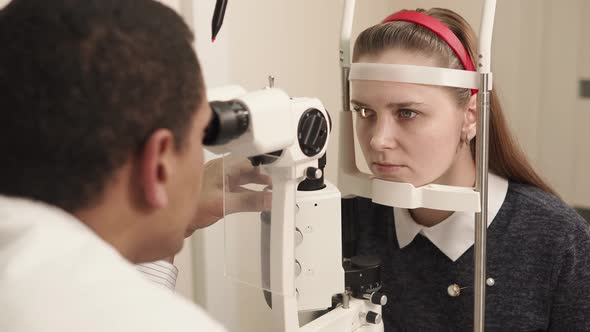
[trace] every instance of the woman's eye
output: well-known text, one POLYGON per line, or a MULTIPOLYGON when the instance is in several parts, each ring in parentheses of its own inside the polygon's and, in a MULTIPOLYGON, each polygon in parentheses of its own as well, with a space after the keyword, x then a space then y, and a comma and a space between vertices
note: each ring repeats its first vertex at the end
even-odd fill
POLYGON ((410 119, 414 118, 418 115, 417 112, 411 110, 405 109, 401 109, 398 113, 400 117, 401 118, 406 119, 410 119))
POLYGON ((369 109, 363 108, 354 108, 353 110, 361 117, 359 118, 366 119, 372 117, 375 113, 375 112, 369 109))

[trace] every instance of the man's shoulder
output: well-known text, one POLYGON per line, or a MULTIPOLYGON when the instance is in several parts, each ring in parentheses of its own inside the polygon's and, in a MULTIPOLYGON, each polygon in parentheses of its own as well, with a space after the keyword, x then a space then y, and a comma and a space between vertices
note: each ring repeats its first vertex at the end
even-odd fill
POLYGON ((38 261, 38 268, 29 268, 23 273, 0 280, 0 307, 8 309, 0 316, 0 331, 16 331, 27 332, 47 330, 64 331, 105 331, 114 330, 137 331, 224 331, 222 327, 207 315, 200 307, 165 288, 153 284, 138 272, 133 265, 128 263, 122 258, 86 248, 91 255, 79 260, 75 260, 75 254, 63 259, 70 260, 69 265, 60 262, 38 261))
POLYGON ((0 209, 0 238, 4 239, 0 247, 0 305, 2 311, 0 318, 0 331, 36 332, 41 331, 184 331, 224 331, 202 309, 185 299, 150 282, 142 275, 112 247, 97 236, 83 225, 60 213, 36 213, 30 210, 18 209, 22 214, 0 209))
MULTIPOLYGON (((140 331, 190 331, 197 330, 219 332, 225 331, 220 324, 214 321, 202 308, 188 300, 164 288, 157 286, 141 277, 134 284, 121 285, 110 287, 104 284, 104 292, 91 292, 98 302, 111 303, 112 307, 107 313, 103 313, 101 317, 111 316, 115 320, 121 320, 123 325, 130 327, 125 330, 136 329, 140 331)), ((107 330, 110 325, 107 322, 103 329, 96 330, 107 330)))
POLYGON ((206 314, 201 308, 165 289, 149 284, 139 276, 134 282, 131 278, 124 278, 118 283, 113 281, 78 284, 74 280, 70 288, 67 280, 60 284, 45 283, 41 280, 36 284, 32 284, 32 279, 25 283, 12 283, 9 288, 0 284, 0 289, 3 295, 0 300, 0 307, 6 308, 0 320, 0 330, 25 332, 42 331, 142 331, 204 331, 223 332, 223 328, 206 314))

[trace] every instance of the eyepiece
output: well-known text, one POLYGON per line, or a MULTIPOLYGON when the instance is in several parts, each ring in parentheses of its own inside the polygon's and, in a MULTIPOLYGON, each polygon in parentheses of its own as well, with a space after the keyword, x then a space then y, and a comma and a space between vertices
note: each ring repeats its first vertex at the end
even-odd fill
POLYGON ((250 121, 250 113, 248 109, 244 104, 237 100, 233 100, 229 101, 214 101, 209 103, 212 111, 212 117, 205 131, 205 135, 202 143, 207 146, 220 145, 224 144, 232 140, 237 138, 247 131, 250 121))

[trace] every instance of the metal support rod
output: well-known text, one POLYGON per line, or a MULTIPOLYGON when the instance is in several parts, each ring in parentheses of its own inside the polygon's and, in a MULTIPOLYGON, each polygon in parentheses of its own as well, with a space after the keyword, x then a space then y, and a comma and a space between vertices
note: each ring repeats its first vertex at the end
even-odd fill
POLYGON ((477 96, 478 100, 477 144, 476 151, 476 164, 477 168, 476 177, 476 189, 480 194, 480 201, 481 211, 475 215, 475 258, 474 281, 474 332, 483 332, 485 328, 486 255, 486 246, 488 210, 488 153, 490 98, 489 81, 490 75, 482 72, 480 88, 477 96))
POLYGON ((351 292, 349 289, 346 289, 344 293, 342 295, 342 300, 343 308, 345 309, 349 309, 350 307, 351 292))
POLYGON ((343 67, 341 68, 342 74, 341 78, 342 80, 342 94, 343 110, 345 111, 349 111, 350 109, 350 83, 348 79, 349 77, 350 68, 348 67, 343 67))

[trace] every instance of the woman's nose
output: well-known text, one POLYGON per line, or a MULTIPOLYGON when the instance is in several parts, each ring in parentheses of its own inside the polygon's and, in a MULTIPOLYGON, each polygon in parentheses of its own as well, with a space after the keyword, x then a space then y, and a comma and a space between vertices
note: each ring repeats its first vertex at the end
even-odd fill
POLYGON ((391 122, 384 119, 383 120, 379 119, 375 125, 370 141, 370 145, 373 150, 379 151, 393 149, 397 146, 397 141, 395 135, 395 130, 394 126, 391 122))

